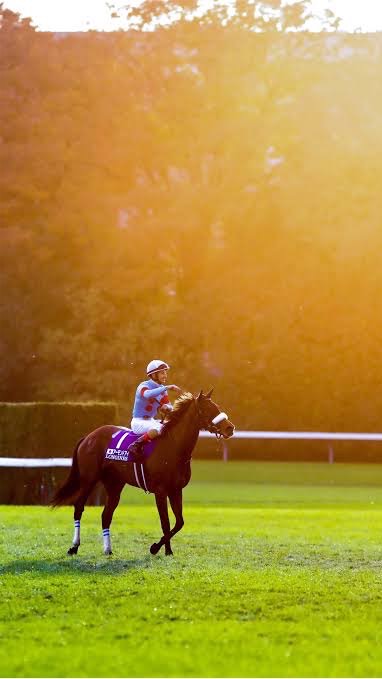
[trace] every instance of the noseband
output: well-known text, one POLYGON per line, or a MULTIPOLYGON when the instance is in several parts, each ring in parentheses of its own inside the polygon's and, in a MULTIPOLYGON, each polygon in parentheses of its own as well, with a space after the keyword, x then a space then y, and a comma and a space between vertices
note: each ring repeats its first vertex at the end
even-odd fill
POLYGON ((219 430, 217 426, 220 422, 224 420, 228 420, 227 414, 223 412, 218 413, 210 422, 206 421, 205 417, 198 406, 197 413, 198 415, 200 428, 208 431, 214 434, 217 438, 221 438, 223 435, 219 430))

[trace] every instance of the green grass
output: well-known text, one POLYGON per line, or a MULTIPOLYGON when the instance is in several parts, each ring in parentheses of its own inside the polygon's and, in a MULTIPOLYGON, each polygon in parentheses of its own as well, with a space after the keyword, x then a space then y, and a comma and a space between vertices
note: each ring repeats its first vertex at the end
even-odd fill
POLYGON ((72 535, 72 511, 68 507, 53 512, 42 507, 0 507, 0 675, 10 677, 174 677, 262 677, 273 676, 382 677, 382 469, 376 466, 334 465, 295 465, 195 462, 193 480, 186 492, 184 530, 173 540, 174 558, 148 555, 149 545, 161 535, 153 498, 131 488, 125 491, 112 526, 114 557, 103 557, 99 508, 87 508, 82 523, 82 543, 78 557, 65 557, 72 535))

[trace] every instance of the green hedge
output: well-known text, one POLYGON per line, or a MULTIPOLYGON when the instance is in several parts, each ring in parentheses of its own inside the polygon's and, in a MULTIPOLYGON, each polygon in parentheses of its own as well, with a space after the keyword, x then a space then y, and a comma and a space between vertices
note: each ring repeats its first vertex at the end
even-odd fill
MULTIPOLYGON (((118 423, 118 407, 113 403, 35 402, 37 403, 0 403, 0 457, 71 457, 75 446, 79 439, 99 426, 118 423)), ((0 467, 0 504, 46 504, 57 487, 62 483, 69 473, 69 468, 8 468, 0 467)), ((88 500, 88 504, 103 504, 105 495, 102 487, 98 485, 88 500)))
MULTIPOLYGON (((48 504, 56 489, 64 482, 67 477, 69 472, 69 468, 58 467, 56 468, 0 468, 0 504, 31 505, 37 504, 42 505, 48 504)), ((102 484, 97 484, 87 501, 86 505, 104 505, 106 495, 102 484)))
POLYGON ((78 440, 94 429, 105 424, 116 424, 118 420, 118 408, 116 404, 112 403, 89 402, 85 403, 67 402, 33 402, 29 403, 0 403, 0 456, 17 457, 70 457, 78 440))

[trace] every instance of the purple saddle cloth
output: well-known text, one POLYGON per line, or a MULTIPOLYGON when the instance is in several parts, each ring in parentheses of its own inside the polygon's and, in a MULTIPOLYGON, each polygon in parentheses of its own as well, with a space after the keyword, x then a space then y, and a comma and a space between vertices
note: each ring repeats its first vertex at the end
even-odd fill
MULTIPOLYGON (((105 459, 122 461, 124 462, 131 461, 129 458, 128 447, 139 438, 139 435, 133 433, 132 430, 123 427, 119 427, 117 431, 113 433, 106 450, 105 459)), ((146 461, 151 455, 155 448, 156 441, 152 441, 145 444, 143 448, 143 461, 146 461)))

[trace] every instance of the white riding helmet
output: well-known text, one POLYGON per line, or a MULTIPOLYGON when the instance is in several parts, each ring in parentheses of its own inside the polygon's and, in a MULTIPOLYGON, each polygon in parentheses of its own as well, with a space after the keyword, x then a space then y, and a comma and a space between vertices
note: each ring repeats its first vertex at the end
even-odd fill
POLYGON ((153 359, 155 360, 150 361, 148 365, 147 366, 147 375, 149 375, 158 371, 162 370, 166 370, 171 369, 169 365, 163 361, 158 359, 153 359))

